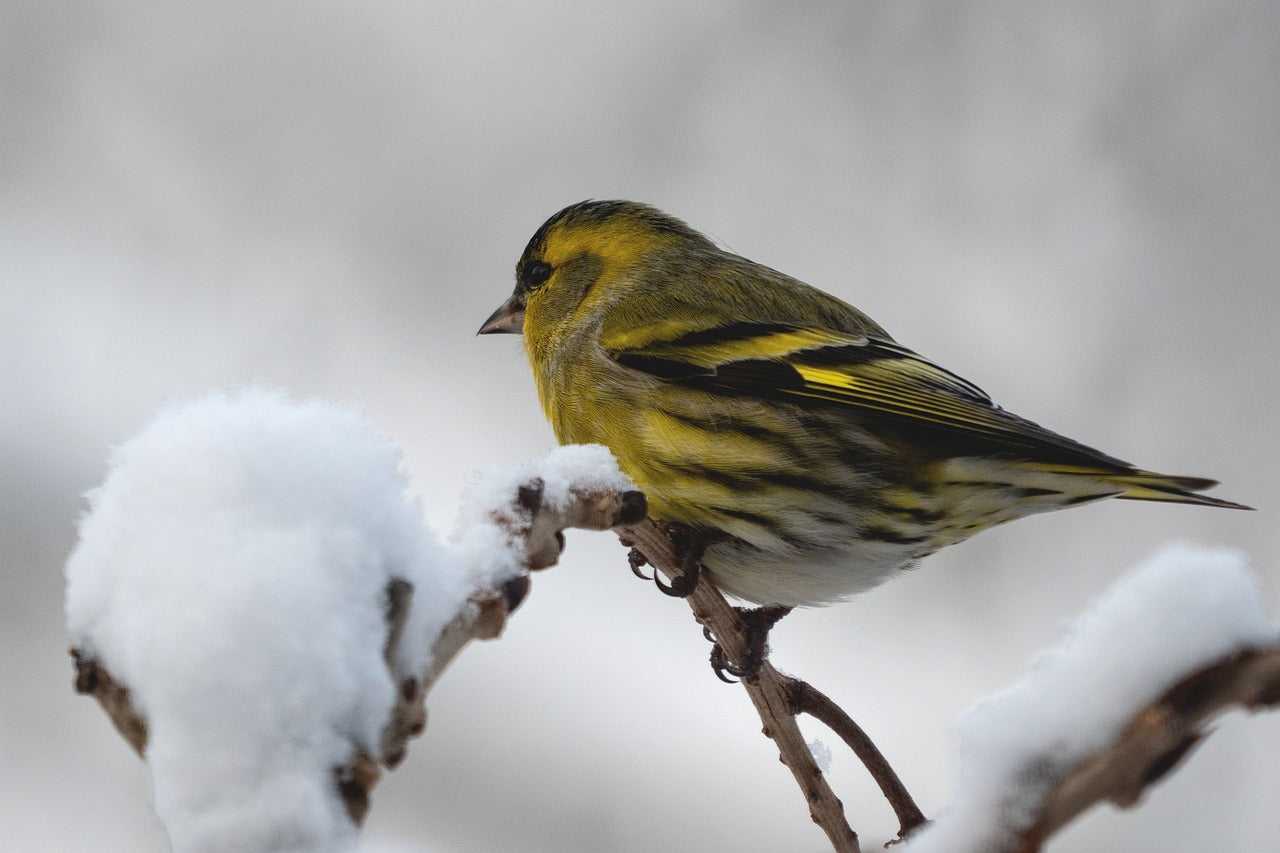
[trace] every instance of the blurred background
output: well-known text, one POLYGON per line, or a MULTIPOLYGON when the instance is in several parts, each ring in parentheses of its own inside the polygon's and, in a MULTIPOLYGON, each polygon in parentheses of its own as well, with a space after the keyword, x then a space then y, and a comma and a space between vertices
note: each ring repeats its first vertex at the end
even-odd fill
MULTIPOLYGON (((655 3, 455 4, 413 2, 42 3, 2 0, 0 11, 0 573, 5 604, 0 630, 0 836, 11 850, 163 851, 144 769, 92 700, 73 695, 62 615, 63 568, 85 491, 101 481, 109 448, 137 432, 161 403, 255 381, 358 405, 399 444, 430 523, 448 531, 467 475, 479 466, 528 459, 552 447, 517 338, 475 338, 477 326, 511 291, 513 265, 529 236, 551 212, 586 197, 642 199, 680 216, 734 250, 856 302, 903 342, 977 382, 1008 408, 1109 452, 1159 470, 1221 478, 1221 496, 1258 506, 1257 514, 1115 502, 1022 521, 938 554, 913 573, 842 606, 793 614, 773 635, 774 662, 825 690, 867 728, 930 816, 948 803, 958 767, 952 722, 978 699, 1014 681, 1113 580, 1171 538, 1248 552, 1272 612, 1280 616, 1280 527, 1276 523, 1280 285, 1280 6, 1268 2, 1080 4, 655 3)), ((632 577, 612 535, 571 532, 563 564, 541 576, 502 640, 467 649, 430 697, 431 724, 402 767, 379 784, 365 835, 369 849, 402 851, 823 850, 826 845, 741 690, 715 681, 689 610, 632 577)), ((1053 843, 1052 850, 1280 850, 1280 716, 1231 719, 1133 814, 1099 808, 1053 843)), ((854 759, 838 748, 831 779, 868 851, 892 837, 897 823, 854 759)))

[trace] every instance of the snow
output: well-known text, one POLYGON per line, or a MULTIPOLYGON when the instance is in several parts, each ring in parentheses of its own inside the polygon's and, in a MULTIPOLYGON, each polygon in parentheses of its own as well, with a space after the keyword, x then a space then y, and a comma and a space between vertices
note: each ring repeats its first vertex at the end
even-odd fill
POLYGON ((360 749, 374 756, 400 681, 428 670, 431 644, 476 589, 492 589, 527 570, 519 531, 532 516, 513 502, 519 487, 538 477, 544 482, 543 504, 560 509, 577 493, 631 487, 605 447, 560 447, 543 460, 479 473, 469 489, 452 544, 445 546, 423 524, 419 505, 407 496, 399 449, 353 409, 319 401, 297 403, 278 391, 251 388, 219 392, 162 410, 142 433, 113 452, 105 484, 88 495, 90 509, 80 523, 80 541, 67 562, 67 620, 71 643, 130 690, 132 703, 149 724, 146 758, 152 774, 156 809, 176 851, 352 849, 358 838, 334 786, 334 772, 360 749), (392 578, 408 579, 414 589, 404 633, 388 672, 385 589, 392 578))
POLYGON ((512 497, 521 486, 540 478, 544 484, 542 504, 552 509, 562 509, 574 496, 593 492, 633 490, 635 485, 619 470, 611 452, 600 444, 558 446, 543 458, 512 466, 482 468, 473 476, 462 499, 456 531, 450 545, 457 558, 472 570, 474 583, 494 587, 524 571, 524 544, 511 534, 528 523, 528 513, 512 503, 512 497))
MULTIPOLYGON (((400 680, 426 670, 431 643, 475 589, 493 589, 527 570, 521 537, 531 514, 512 500, 521 486, 541 479, 544 506, 560 509, 579 493, 632 488, 607 449, 598 445, 560 447, 541 460, 478 472, 468 487, 452 542, 443 546, 423 524, 419 507, 407 494, 398 447, 351 408, 317 401, 297 403, 278 391, 242 388, 167 407, 138 436, 114 451, 105 484, 91 493, 78 544, 67 563, 67 619, 71 642, 125 685, 149 726, 147 753, 157 810, 179 852, 235 849, 346 850, 358 840, 333 784, 333 771, 360 749, 374 755, 400 680), (386 584, 401 577, 415 587, 404 638, 390 672, 384 659, 386 584)), ((906 844, 910 852, 990 850, 1027 823, 1052 779, 1110 742, 1135 713, 1184 675, 1239 650, 1277 641, 1243 557, 1234 552, 1170 545, 1116 585, 1069 633, 1064 645, 1039 659, 1024 682, 973 709, 958 725, 963 769, 952 808, 906 844)), ((809 746, 823 772, 830 766, 830 749, 817 740, 809 746)))
POLYGON ((807 746, 820 772, 825 773, 829 772, 833 760, 832 750, 820 739, 816 738, 807 742, 807 746))
POLYGON ((152 773, 156 808, 177 851, 245 849, 348 849, 356 835, 333 789, 333 768, 347 762, 356 748, 374 753, 394 697, 394 683, 382 656, 386 638, 384 589, 390 577, 403 577, 414 583, 415 618, 421 626, 449 617, 464 594, 460 574, 423 526, 418 506, 406 497, 397 448, 354 410, 320 402, 295 403, 279 392, 253 389, 218 393, 161 411, 143 432, 114 452, 105 484, 89 495, 91 510, 81 521, 80 540, 67 565, 67 616, 71 642, 125 684, 150 727, 146 757, 152 773))
MULTIPOLYGON (((553 509, 561 509, 576 495, 602 491, 634 489, 634 485, 619 470, 610 450, 601 445, 571 445, 555 448, 544 457, 520 464, 482 468, 472 477, 461 500, 455 532, 444 548, 448 560, 461 575, 463 590, 483 589, 492 590, 527 572, 525 541, 516 535, 528 525, 530 514, 513 501, 520 487, 540 478, 544 484, 542 504, 553 509)), ((452 614, 442 617, 417 607, 418 596, 407 620, 397 667, 412 672, 412 662, 428 656, 430 641, 452 614)), ((449 599, 455 608, 461 606, 463 597, 449 599)))
POLYGON ((1039 658, 1026 680, 975 708, 960 721, 961 769, 957 793, 951 807, 937 821, 908 840, 905 850, 914 853, 1000 850, 1001 841, 1034 819, 1032 811, 1055 777, 1111 742, 1136 712, 1185 675, 1241 650, 1274 643, 1278 632, 1267 620, 1257 587, 1241 553, 1183 545, 1169 545, 1113 587, 1071 630, 1062 647, 1039 658))

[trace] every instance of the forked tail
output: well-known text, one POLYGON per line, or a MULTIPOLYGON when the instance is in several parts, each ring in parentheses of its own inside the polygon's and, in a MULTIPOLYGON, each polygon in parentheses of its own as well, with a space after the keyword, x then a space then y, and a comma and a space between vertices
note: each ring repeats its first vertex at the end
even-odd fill
POLYGON ((1106 481, 1114 483, 1124 489, 1116 497, 1122 499, 1157 501, 1249 510, 1254 508, 1242 504, 1197 493, 1218 485, 1217 481, 1205 478, 1164 475, 1147 471, 1136 471, 1131 474, 1112 475, 1105 477, 1106 481))
MULTIPOLYGON (((1122 466, 1081 465, 1035 462, 1015 462, 1014 469, 1024 472, 1024 479, 1015 481, 1018 486, 1041 486, 1059 492, 1058 505, 1072 505, 1110 497, 1122 499, 1165 502, 1249 510, 1254 508, 1238 503, 1198 493, 1218 485, 1217 481, 1206 478, 1169 475, 1122 466)), ((1045 502, 1052 504, 1056 498, 1050 495, 1045 502)))

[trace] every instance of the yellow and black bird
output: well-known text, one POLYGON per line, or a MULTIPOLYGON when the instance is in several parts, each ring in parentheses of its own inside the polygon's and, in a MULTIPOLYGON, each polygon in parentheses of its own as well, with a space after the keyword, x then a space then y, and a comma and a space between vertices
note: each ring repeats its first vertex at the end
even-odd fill
POLYGON ((517 264, 515 292, 479 329, 483 333, 523 333, 540 400, 560 443, 604 443, 647 496, 652 517, 679 523, 707 536, 703 565, 719 589, 750 602, 790 606, 826 604, 870 588, 936 550, 1002 522, 1110 497, 1240 508, 1239 504, 1197 494, 1215 481, 1143 471, 1002 409, 975 385, 902 346, 863 312, 796 279, 719 248, 688 225, 651 207, 627 201, 585 201, 556 213, 536 231, 517 264))

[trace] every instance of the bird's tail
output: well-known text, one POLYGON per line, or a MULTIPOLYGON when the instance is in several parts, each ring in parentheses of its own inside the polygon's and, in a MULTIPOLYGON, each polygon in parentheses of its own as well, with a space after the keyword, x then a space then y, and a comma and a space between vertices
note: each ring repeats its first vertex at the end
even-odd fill
POLYGON ((1016 464, 1019 468, 1053 476, 1061 490, 1069 496, 1068 503, 1088 502, 1092 500, 1107 497, 1123 499, 1166 502, 1249 510, 1254 508, 1238 503, 1197 493, 1218 485, 1217 481, 1207 478, 1167 475, 1140 469, 1048 463, 1023 462, 1016 464))
POLYGON ((1139 470, 1132 473, 1114 474, 1104 479, 1124 489, 1115 496, 1122 499, 1157 501, 1248 510, 1254 509, 1242 504, 1197 493, 1218 485, 1217 481, 1205 478, 1166 475, 1139 470))
POLYGON ((1132 468, 1117 460, 1095 465, 968 457, 957 457, 945 461, 938 477, 948 486, 938 495, 945 503, 945 515, 952 520, 936 538, 935 548, 967 538, 978 531, 1024 516, 1081 505, 1108 498, 1168 502, 1238 509, 1252 509, 1242 504, 1197 494, 1217 484, 1211 479, 1168 475, 1132 468))

